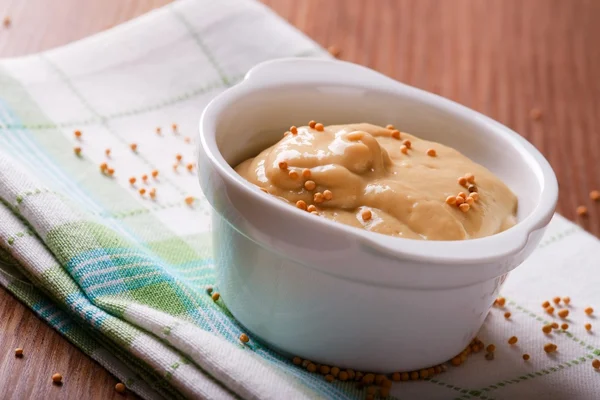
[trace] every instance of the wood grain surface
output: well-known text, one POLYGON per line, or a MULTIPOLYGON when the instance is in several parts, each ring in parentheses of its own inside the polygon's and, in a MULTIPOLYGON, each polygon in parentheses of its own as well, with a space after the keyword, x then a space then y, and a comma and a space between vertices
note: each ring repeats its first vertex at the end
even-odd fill
MULTIPOLYGON (((335 46, 340 52, 340 58, 368 66, 406 83, 440 94, 477 110, 511 127, 532 142, 548 159, 556 171, 560 186, 559 212, 580 224, 594 234, 600 235, 600 204, 589 200, 589 191, 600 188, 600 45, 600 0, 262 0, 267 5, 324 47, 335 46), (588 217, 578 217, 575 209, 584 204, 589 211, 588 217), (530 118, 531 109, 538 109, 543 113, 539 120, 530 118)), ((115 381, 100 367, 68 343, 5 292, 0 290, 0 382, 5 383, 1 398, 121 398, 112 391, 115 381), (66 377, 65 385, 59 388, 51 386, 49 376, 59 369, 66 377), (13 348, 24 345, 27 356, 23 359, 14 359, 13 348)), ((115 25, 165 3, 170 0, 0 0, 0 18, 11 17, 10 27, 0 26, 0 57, 24 55, 64 44, 115 25)))

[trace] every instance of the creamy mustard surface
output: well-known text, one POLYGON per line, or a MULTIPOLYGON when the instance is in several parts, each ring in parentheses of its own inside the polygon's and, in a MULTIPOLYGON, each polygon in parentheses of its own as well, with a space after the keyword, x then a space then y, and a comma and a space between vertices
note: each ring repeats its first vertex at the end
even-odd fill
POLYGON ((452 148, 398 131, 393 126, 382 127, 364 123, 324 127, 311 121, 308 127, 291 127, 278 143, 264 150, 258 155, 241 163, 235 169, 240 175, 266 192, 310 213, 366 230, 399 237, 430 240, 461 240, 489 236, 507 229, 516 223, 517 198, 506 185, 489 171, 452 148))

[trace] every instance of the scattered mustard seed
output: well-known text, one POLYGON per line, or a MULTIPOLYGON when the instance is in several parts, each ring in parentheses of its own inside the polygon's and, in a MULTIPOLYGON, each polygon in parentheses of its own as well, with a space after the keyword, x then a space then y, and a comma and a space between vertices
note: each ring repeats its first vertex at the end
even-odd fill
POLYGON ((289 130, 292 134, 296 135, 298 132, 298 130, 296 126, 291 126, 289 130))
POLYGON ((557 322, 553 322, 551 325, 553 329, 558 329, 559 327, 558 323, 557 322))
POLYGON ((522 360, 528 361, 530 359, 530 355, 528 354, 523 354, 522 358, 524 359, 522 360))
POLYGON ((460 192, 459 191, 458 196, 463 198, 463 200, 466 200, 467 196, 466 193, 462 192, 460 192))
POLYGON ((540 120, 542 116, 542 111, 538 108, 534 108, 530 110, 530 118, 536 121, 540 120))
POLYGON ((407 147, 409 149, 411 149, 412 144, 410 140, 404 140, 403 145, 407 147))
POLYGON ((153 199, 155 199, 156 195, 156 188, 151 188, 149 191, 149 196, 153 199))
POLYGON ((569 310, 565 309, 560 309, 562 310, 559 310, 557 314, 558 314, 559 317, 564 319, 565 318, 569 315, 569 310))
POLYGON ((428 149, 426 153, 428 156, 432 157, 436 157, 437 153, 435 149, 428 149))
POLYGON ((591 331, 592 327, 593 326, 589 323, 586 323, 584 326, 587 331, 591 331))
POLYGON ((511 313, 509 312, 505 312, 504 315, 505 319, 509 319, 511 317, 511 313))
POLYGON ((467 187, 467 191, 468 189, 469 193, 473 193, 477 192, 477 188, 474 184, 469 184, 467 187))
POLYGON ((109 176, 113 176, 115 172, 115 169, 113 168, 109 168, 108 167, 107 172, 109 176))
MULTIPOLYGON (((391 131, 391 137, 392 137, 399 140, 401 136, 400 131, 395 129, 391 131)), ((408 145, 407 148, 410 148, 408 145)))
POLYGON ((333 46, 329 46, 327 49, 330 54, 331 55, 336 58, 338 58, 341 52, 337 47, 332 45, 333 46))
POLYGON ((406 154, 408 154, 408 147, 404 145, 403 144, 400 148, 401 153, 406 154))
POLYGON ((302 210, 307 210, 307 206, 306 202, 302 200, 298 200, 296 203, 296 207, 302 210))
POLYGON ((361 216, 363 220, 363 221, 367 221, 371 219, 372 217, 372 212, 370 210, 366 209, 361 212, 361 216))
POLYGON ((307 168, 304 168, 302 172, 302 176, 305 178, 310 178, 311 176, 311 170, 307 168))
POLYGON ((192 172, 194 167, 194 164, 192 163, 188 163, 186 167, 188 170, 188 171, 192 172))
POLYGON ((489 352, 493 353, 495 351, 496 347, 494 344, 491 344, 487 346, 486 351, 489 352))
POLYGON ((542 331, 546 334, 547 334, 551 333, 552 329, 552 325, 551 325, 547 324, 549 325, 544 325, 542 329, 542 331))
POLYGON ((287 162, 283 161, 282 161, 278 163, 278 167, 283 170, 285 170, 289 167, 288 166, 287 162))
POLYGON ((220 297, 220 293, 218 292, 214 292, 211 296, 214 302, 218 301, 220 297))
POLYGON ((479 199, 479 194, 477 192, 473 192, 469 194, 469 197, 473 199, 476 203, 479 199))
POLYGON ((456 197, 452 196, 448 196, 445 201, 447 204, 451 205, 455 205, 456 203, 456 197))
POLYGON ((161 129, 160 127, 156 127, 156 134, 161 135, 161 129))
POLYGON ((467 182, 473 184, 475 181, 475 176, 473 174, 469 173, 468 173, 464 176, 467 182))
POLYGON ((157 170, 153 170, 151 174, 153 178, 155 178, 159 175, 159 171, 157 170))
POLYGON ((16 348, 15 351, 15 356, 18 357, 22 357, 23 355, 23 349, 21 348, 16 348))
POLYGON ((190 206, 194 203, 194 199, 195 200, 193 196, 188 196, 184 199, 186 204, 190 206))
POLYGON ((545 301, 542 303, 542 307, 545 308, 549 307, 550 306, 550 302, 549 301, 545 301))
POLYGON ((311 129, 314 129, 316 125, 316 122, 313 120, 311 120, 308 125, 311 129))
POLYGON ((593 368, 598 370, 599 368, 600 370, 600 360, 598 359, 594 359, 592 362, 592 366, 593 368))
POLYGON ((74 132, 74 136, 78 139, 80 139, 82 136, 82 132, 79 130, 75 130, 74 132))
POLYGON ((386 124, 386 129, 390 130, 394 130, 395 129, 394 125, 388 124, 387 126, 386 124))
POLYGON ((181 154, 176 154, 176 156, 175 157, 178 162, 181 162, 183 157, 182 156, 181 154))
POLYGON ((147 183, 148 177, 148 175, 147 174, 143 174, 141 177, 142 181, 144 181, 144 183, 147 183))
POLYGON ((508 343, 511 345, 513 345, 517 343, 518 339, 516 336, 513 336, 508 339, 508 343))
POLYGON ((239 338, 241 342, 246 343, 248 343, 250 339, 249 338, 247 334, 243 333, 242 333, 239 338))
POLYGON ((544 345, 544 351, 547 353, 551 353, 556 351, 558 346, 552 343, 548 343, 544 345))
POLYGON ((130 177, 129 179, 129 183, 132 185, 134 185, 136 182, 136 178, 134 177, 130 177))
POLYGON ((142 196, 144 196, 146 192, 146 189, 144 188, 140 188, 139 190, 139 194, 142 196))
POLYGON ((466 201, 466 202, 469 206, 473 206, 473 205, 475 202, 473 198, 469 196, 470 197, 467 197, 465 201, 466 201))
POLYGON ((100 164, 100 169, 103 173, 104 172, 108 169, 108 166, 106 162, 100 164))
POLYGON ((52 375, 52 379, 53 383, 58 385, 62 384, 62 380, 63 378, 61 374, 60 373, 56 373, 52 375))
POLYGON ((494 354, 493 352, 489 352, 485 354, 485 359, 489 361, 493 360, 494 358, 494 354))
POLYGON ((290 170, 288 174, 289 177, 294 180, 297 179, 298 179, 299 175, 298 172, 291 170, 290 170))
POLYGON ((111 151, 111 150, 112 149, 109 148, 105 149, 105 155, 108 157, 110 157, 111 151))
POLYGON ((124 393, 126 389, 125 385, 124 384, 119 382, 115 386, 115 391, 119 393, 124 393))
POLYGON ((136 143, 132 143, 131 145, 130 143, 130 147, 132 151, 136 152, 137 150, 137 145, 136 143))
POLYGON ((296 356, 296 357, 293 358, 292 361, 294 365, 298 365, 302 364, 302 360, 301 358, 296 356))
POLYGON ((456 196, 455 199, 455 204, 458 206, 462 205, 465 201, 461 196, 456 196))
POLYGON ((347 381, 349 377, 347 372, 345 371, 340 371, 338 375, 338 379, 343 382, 343 381, 347 381))
POLYGON ((307 207, 307 211, 309 212, 313 212, 317 211, 317 210, 316 206, 312 205, 310 205, 307 207))
POLYGON ((173 169, 176 173, 177 172, 179 165, 180 164, 176 163, 174 164, 173 165, 173 169))
POLYGON ((501 307, 505 307, 504 306, 506 302, 506 299, 503 297, 499 297, 496 299, 496 303, 501 307))
POLYGON ((333 195, 331 191, 329 190, 325 190, 323 193, 323 195, 326 201, 327 200, 331 200, 333 197, 333 195))
POLYGON ((600 201, 600 191, 596 190, 592 190, 589 195, 591 200, 596 201, 600 201))
POLYGON ((313 201, 317 204, 319 204, 323 202, 324 201, 324 197, 322 193, 318 192, 316 193, 315 193, 313 197, 313 201))
POLYGON ((324 131, 324 125, 322 123, 319 123, 315 124, 315 125, 314 129, 318 131, 324 131))
POLYGON ((334 381, 335 379, 336 378, 332 375, 330 374, 326 374, 328 375, 325 375, 325 380, 330 383, 334 381))
POLYGON ((82 151, 81 147, 74 147, 74 151, 75 155, 80 156, 82 151))
POLYGON ((562 331, 563 330, 567 330, 569 326, 567 323, 563 323, 561 326, 562 331))
POLYGON ((467 183, 467 179, 465 177, 462 177, 458 178, 458 184, 464 187, 466 187, 467 183))
POLYGON ((555 309, 553 308, 555 307, 550 306, 546 308, 545 311, 549 314, 553 314, 555 309))
POLYGON ((330 371, 332 376, 337 377, 340 371, 341 370, 337 367, 332 367, 330 371))
POLYGON ((560 303, 561 299, 559 296, 557 296, 553 298, 553 302, 558 305, 560 303))
POLYGON ((177 124, 173 123, 171 127, 172 127, 172 131, 175 133, 177 132, 178 128, 177 124))
POLYGON ((562 299, 565 304, 568 305, 569 305, 571 300, 570 297, 563 297, 563 299, 562 299))
POLYGON ((463 212, 468 212, 470 208, 470 205, 467 203, 463 203, 459 205, 459 209, 463 212))
POLYGON ((593 312, 594 311, 592 307, 588 307, 584 309, 584 311, 587 315, 591 315, 593 312))
POLYGON ((401 379, 401 374, 398 372, 394 372, 392 375, 392 381, 397 382, 399 382, 401 379))
POLYGON ((3 23, 6 28, 10 27, 11 23, 11 18, 7 16, 3 19, 3 23))
POLYGON ((588 212, 588 211, 587 207, 582 205, 577 207, 576 211, 578 215, 584 217, 582 216, 587 216, 588 212))
POLYGON ((311 191, 315 189, 316 187, 316 183, 314 181, 310 180, 309 180, 304 183, 304 185, 305 189, 311 191))

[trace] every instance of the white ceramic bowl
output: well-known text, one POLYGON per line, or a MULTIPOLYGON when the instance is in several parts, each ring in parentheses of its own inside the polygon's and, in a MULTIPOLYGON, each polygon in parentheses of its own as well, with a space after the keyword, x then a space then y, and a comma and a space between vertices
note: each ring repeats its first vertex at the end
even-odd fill
POLYGON ((518 266, 536 247, 553 214, 557 198, 557 181, 549 164, 535 148, 512 130, 478 113, 443 98, 400 83, 364 67, 340 61, 308 59, 285 59, 263 63, 248 72, 244 81, 216 97, 204 111, 200 123, 201 144, 199 158, 200 184, 213 209, 214 246, 219 290, 228 309, 253 335, 280 351, 330 365, 374 372, 409 371, 442 363, 461 352, 479 330, 508 272, 518 266), (519 197, 518 224, 505 232, 479 239, 463 241, 418 241, 376 234, 313 216, 260 191, 236 173, 232 167, 278 141, 290 125, 305 126, 310 119, 327 124, 366 122, 382 125, 393 124, 402 130, 455 148, 498 175, 519 197))

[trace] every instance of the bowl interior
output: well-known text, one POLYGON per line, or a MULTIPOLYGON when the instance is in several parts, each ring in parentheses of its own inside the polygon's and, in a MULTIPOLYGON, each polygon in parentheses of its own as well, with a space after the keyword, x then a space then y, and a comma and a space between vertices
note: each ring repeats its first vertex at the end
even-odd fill
POLYGON ((216 125, 216 142, 219 150, 226 161, 232 167, 278 141, 291 125, 301 126, 307 124, 309 120, 316 120, 326 125, 365 122, 381 125, 393 124, 400 130, 455 148, 476 162, 486 167, 504 181, 519 198, 518 220, 522 220, 530 214, 539 202, 544 183, 542 172, 536 160, 523 146, 523 140, 498 123, 437 96, 419 92, 417 96, 412 88, 387 92, 358 86, 286 84, 249 91, 219 115, 216 125))

